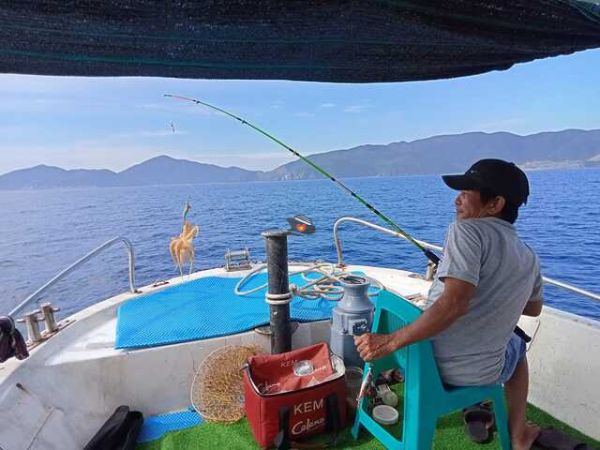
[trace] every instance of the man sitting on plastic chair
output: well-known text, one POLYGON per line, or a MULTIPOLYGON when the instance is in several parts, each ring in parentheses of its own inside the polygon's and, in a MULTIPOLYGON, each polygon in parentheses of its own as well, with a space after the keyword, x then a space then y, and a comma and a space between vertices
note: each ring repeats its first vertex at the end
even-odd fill
POLYGON ((487 158, 476 163, 463 175, 442 176, 444 181, 449 187, 460 191, 455 201, 457 221, 450 225, 444 247, 444 253, 429 293, 427 309, 415 322, 390 334, 365 334, 354 339, 361 357, 367 361, 375 360, 419 340, 431 339, 437 364, 444 382, 456 386, 479 386, 504 383, 509 415, 509 425, 512 447, 516 450, 529 449, 539 433, 539 428, 527 423, 525 414, 528 389, 528 370, 524 340, 513 332, 521 314, 535 316, 542 312, 542 282, 538 259, 535 253, 520 240, 513 225, 517 217, 519 207, 528 199, 529 187, 526 175, 512 163, 487 158))

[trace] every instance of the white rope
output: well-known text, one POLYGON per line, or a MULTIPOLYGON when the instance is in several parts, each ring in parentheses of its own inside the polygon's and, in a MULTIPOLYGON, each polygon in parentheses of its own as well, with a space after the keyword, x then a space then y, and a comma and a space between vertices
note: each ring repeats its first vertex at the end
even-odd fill
MULTIPOLYGON (((317 262, 310 266, 300 270, 294 271, 289 273, 289 277, 300 274, 307 283, 301 287, 294 284, 290 284, 290 293, 280 294, 266 294, 266 302, 273 305, 280 305, 290 303, 292 296, 298 296, 308 300, 314 300, 323 299, 329 301, 338 301, 342 298, 344 291, 342 284, 344 283, 343 276, 349 274, 337 268, 332 264, 317 262), (312 274, 321 274, 319 278, 311 278, 307 275, 312 274)), ((242 287, 246 285, 249 281, 259 273, 266 269, 267 265, 261 265, 251 271, 238 282, 234 291, 236 295, 243 296, 251 295, 268 287, 268 282, 254 288, 248 290, 242 291, 242 287)), ((362 275, 373 287, 377 288, 375 292, 369 292, 369 297, 377 296, 383 288, 380 282, 367 276, 362 275)))
POLYGON ((288 304, 291 302, 293 295, 289 292, 287 293, 279 294, 275 294, 267 293, 265 297, 266 304, 267 303, 271 305, 283 305, 288 304))

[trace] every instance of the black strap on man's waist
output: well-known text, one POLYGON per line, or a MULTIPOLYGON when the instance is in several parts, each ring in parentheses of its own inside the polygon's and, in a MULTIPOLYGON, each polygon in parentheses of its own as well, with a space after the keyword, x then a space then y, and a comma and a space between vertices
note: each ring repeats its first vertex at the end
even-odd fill
POLYGON ((528 335, 518 326, 516 326, 513 332, 527 343, 528 343, 533 339, 528 335))

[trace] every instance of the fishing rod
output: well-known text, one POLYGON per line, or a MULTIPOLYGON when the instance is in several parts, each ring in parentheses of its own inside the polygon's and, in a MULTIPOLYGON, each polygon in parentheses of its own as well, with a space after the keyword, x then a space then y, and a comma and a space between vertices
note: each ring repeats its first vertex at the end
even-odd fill
POLYGON ((177 99, 190 102, 207 107, 222 113, 248 126, 281 146, 309 165, 318 172, 335 183, 345 191, 360 202, 372 212, 389 225, 399 234, 422 251, 427 258, 434 264, 438 264, 439 258, 437 255, 422 245, 390 219, 336 178, 325 170, 283 142, 257 126, 236 115, 218 107, 202 101, 188 97, 170 94, 163 94, 166 97, 177 99))

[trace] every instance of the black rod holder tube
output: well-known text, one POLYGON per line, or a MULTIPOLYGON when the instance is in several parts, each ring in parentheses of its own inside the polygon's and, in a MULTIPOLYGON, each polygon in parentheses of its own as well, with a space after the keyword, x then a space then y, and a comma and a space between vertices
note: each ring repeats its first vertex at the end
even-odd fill
POLYGON ((268 274, 268 301, 270 296, 274 303, 269 303, 270 315, 271 339, 271 352, 275 354, 286 352, 291 350, 291 338, 290 307, 289 302, 286 302, 286 294, 288 294, 290 299, 288 275, 288 257, 287 240, 288 232, 281 230, 272 230, 261 233, 266 241, 267 268, 268 274))

